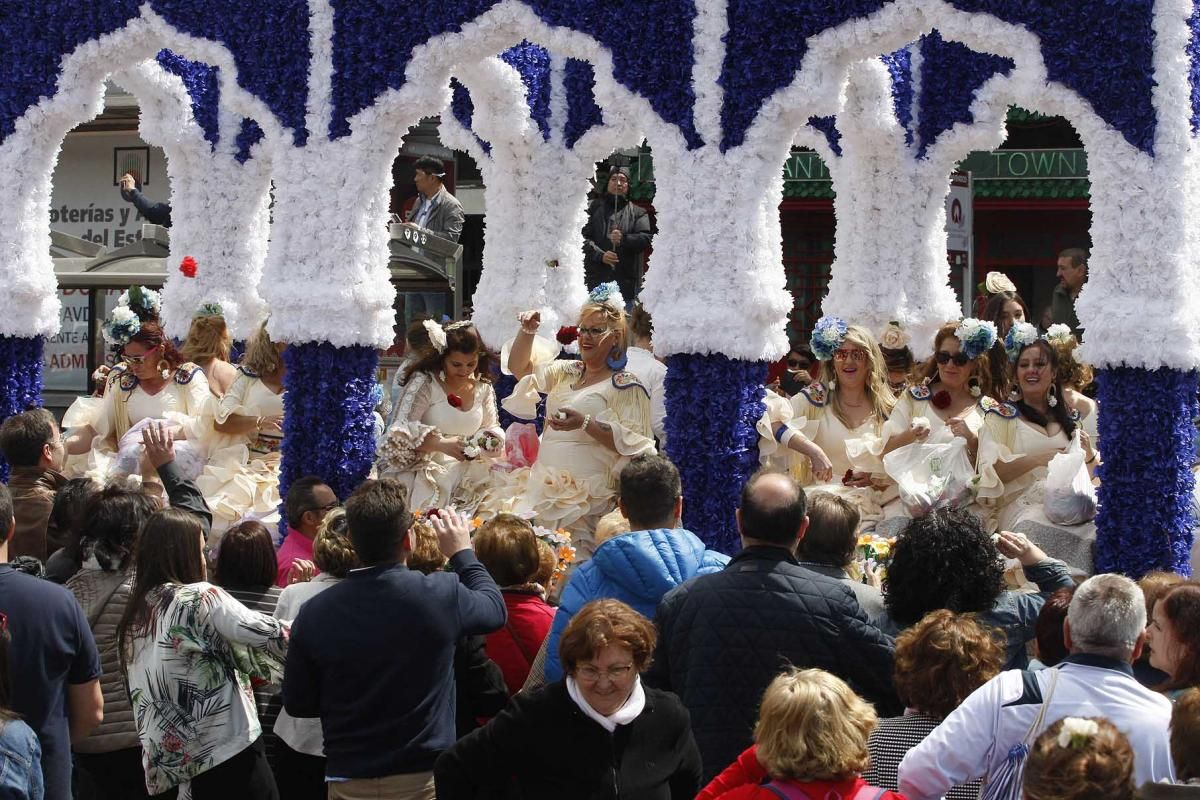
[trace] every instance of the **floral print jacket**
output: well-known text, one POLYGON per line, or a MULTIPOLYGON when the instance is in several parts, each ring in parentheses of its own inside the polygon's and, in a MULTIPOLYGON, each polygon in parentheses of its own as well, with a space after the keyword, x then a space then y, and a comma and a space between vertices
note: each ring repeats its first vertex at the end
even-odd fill
POLYGON ((165 584, 146 596, 152 610, 147 630, 135 632, 128 672, 129 691, 142 748, 147 790, 154 796, 226 761, 254 742, 261 734, 252 687, 281 682, 289 630, 288 624, 248 609, 219 587, 204 582, 186 585, 165 584))

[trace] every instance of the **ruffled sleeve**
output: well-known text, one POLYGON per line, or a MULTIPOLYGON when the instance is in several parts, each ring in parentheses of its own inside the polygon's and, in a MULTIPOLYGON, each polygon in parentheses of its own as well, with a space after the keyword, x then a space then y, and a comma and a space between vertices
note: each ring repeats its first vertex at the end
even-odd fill
POLYGON ((623 456, 631 457, 655 451, 650 419, 650 398, 645 388, 635 380, 625 386, 618 386, 619 379, 630 373, 619 373, 613 377, 613 384, 608 393, 608 408, 596 415, 596 421, 610 427, 617 452, 623 456))
MULTIPOLYGON (((795 436, 795 430, 789 425, 794 415, 792 404, 785 398, 768 389, 764 398, 765 409, 756 426, 759 436, 759 464, 765 466, 769 463, 786 461, 788 442, 795 436)), ((807 421, 801 418, 801 426, 807 421)))
MULTIPOLYGON (((531 350, 531 373, 518 381, 512 392, 500 404, 511 415, 523 421, 531 421, 537 418, 537 407, 542 395, 548 394, 562 377, 564 370, 564 364, 556 359, 562 349, 558 343, 540 336, 535 336, 531 350)), ((507 365, 514 339, 506 342, 502 348, 500 362, 502 371, 506 374, 511 375, 507 365)))
POLYGON ((977 467, 980 480, 977 495, 981 503, 988 505, 990 500, 993 505, 1005 495, 1005 487, 995 470, 996 463, 1013 461, 1022 455, 1013 453, 1017 421, 995 414, 985 413, 982 427, 979 432, 977 467))
POLYGON ((233 415, 247 415, 244 408, 246 396, 254 379, 240 371, 227 392, 217 403, 214 414, 214 421, 219 424, 225 423, 233 415))
POLYGON ((504 431, 500 426, 494 388, 490 383, 479 381, 477 387, 476 403, 481 403, 482 415, 480 426, 480 430, 495 434, 499 439, 501 443, 498 449, 499 454, 504 454, 504 431))
POLYGON ((882 462, 882 452, 886 440, 880 435, 886 425, 872 424, 863 432, 852 438, 845 439, 845 450, 852 468, 857 472, 864 472, 880 478, 887 478, 882 462))
POLYGON ((388 470, 403 470, 413 465, 421 456, 417 449, 436 428, 421 422, 432 404, 432 385, 430 376, 424 372, 414 372, 403 389, 392 425, 387 431, 379 448, 378 460, 381 472, 388 470))

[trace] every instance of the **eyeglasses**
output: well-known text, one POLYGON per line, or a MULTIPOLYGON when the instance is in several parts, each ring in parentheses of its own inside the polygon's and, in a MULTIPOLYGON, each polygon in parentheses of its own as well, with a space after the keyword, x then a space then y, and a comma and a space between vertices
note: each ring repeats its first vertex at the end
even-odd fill
POLYGON ((612 331, 610 327, 581 327, 577 329, 580 336, 587 336, 594 339, 602 338, 612 331))
POLYGON ((861 363, 866 361, 867 355, 865 351, 860 349, 848 350, 839 350, 834 351, 833 358, 837 361, 846 361, 848 360, 852 362, 861 363))
POLYGON ((599 681, 601 677, 607 677, 610 682, 618 682, 628 677, 634 669, 632 664, 612 666, 606 670, 602 670, 590 665, 579 666, 575 672, 577 678, 588 683, 593 683, 599 681))
POLYGON ((972 359, 962 352, 951 355, 950 353, 943 351, 938 351, 935 356, 936 362, 941 365, 945 365, 952 361, 957 366, 961 367, 967 365, 972 359))

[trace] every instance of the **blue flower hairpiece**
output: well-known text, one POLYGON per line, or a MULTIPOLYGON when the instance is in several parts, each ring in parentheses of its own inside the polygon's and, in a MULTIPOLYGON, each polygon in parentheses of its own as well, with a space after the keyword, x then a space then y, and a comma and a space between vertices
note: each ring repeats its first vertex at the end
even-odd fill
POLYGON ((610 281, 599 285, 590 291, 589 296, 589 302, 607 306, 618 311, 624 311, 625 302, 620 290, 619 285, 614 281, 610 281))
POLYGON ((1015 362, 1023 349, 1036 342, 1040 338, 1036 327, 1030 323, 1021 321, 1015 321, 1005 337, 1005 349, 1010 362, 1015 362))
POLYGON ((824 316, 819 320, 813 330, 810 342, 810 348, 819 361, 827 361, 832 359, 834 353, 846 338, 848 331, 848 326, 845 321, 837 317, 824 316))
POLYGON ((965 318, 959 324, 954 333, 955 337, 959 340, 962 352, 969 358, 973 360, 988 352, 996 342, 998 338, 998 333, 994 323, 974 318, 965 318))
POLYGON ((105 339, 110 345, 123 346, 129 343, 135 335, 139 334, 141 323, 140 319, 136 313, 126 306, 116 306, 102 324, 102 333, 105 339))

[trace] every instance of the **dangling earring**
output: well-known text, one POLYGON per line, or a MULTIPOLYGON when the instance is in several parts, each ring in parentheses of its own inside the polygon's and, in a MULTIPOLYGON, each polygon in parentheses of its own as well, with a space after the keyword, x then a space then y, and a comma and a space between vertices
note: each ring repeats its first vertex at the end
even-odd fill
POLYGON ((1052 390, 1049 394, 1047 399, 1047 403, 1050 408, 1055 408, 1058 404, 1056 393, 1052 390))
POLYGON ((972 377, 969 382, 969 392, 972 397, 979 398, 982 393, 979 384, 978 379, 972 377))
POLYGON ((623 370, 626 366, 628 361, 626 354, 614 348, 609 354, 606 359, 606 365, 615 372, 623 370))
POLYGON ((157 364, 157 367, 163 380, 170 378, 170 365, 168 361, 161 358, 157 364))
POLYGON ((1021 398, 1021 394, 1017 386, 1013 386, 1010 390, 1008 397, 1011 402, 1018 402, 1021 398))

